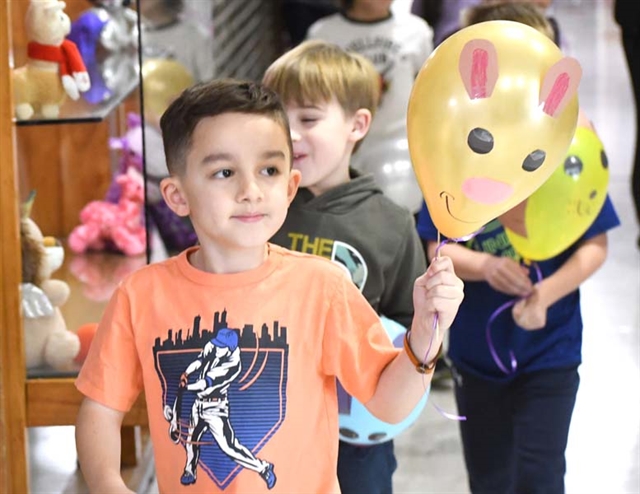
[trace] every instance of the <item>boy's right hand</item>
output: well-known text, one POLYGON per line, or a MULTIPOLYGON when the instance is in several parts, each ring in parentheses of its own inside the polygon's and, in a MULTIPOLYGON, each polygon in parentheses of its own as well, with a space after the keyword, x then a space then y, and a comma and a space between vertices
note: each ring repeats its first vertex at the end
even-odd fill
POLYGON ((521 297, 529 295, 533 289, 533 285, 528 275, 529 270, 511 258, 488 255, 482 269, 484 277, 491 287, 500 292, 510 295, 521 297))

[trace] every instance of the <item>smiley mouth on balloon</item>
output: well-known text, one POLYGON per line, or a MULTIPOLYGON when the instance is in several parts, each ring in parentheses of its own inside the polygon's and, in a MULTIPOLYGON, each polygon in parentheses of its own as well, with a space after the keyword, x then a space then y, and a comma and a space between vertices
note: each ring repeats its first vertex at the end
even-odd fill
POLYGON ((578 200, 576 210, 578 216, 581 217, 586 216, 590 216, 591 214, 591 202, 589 201, 578 200))
POLYGON ((470 224, 474 224, 478 222, 476 221, 466 221, 462 219, 457 217, 452 213, 451 208, 449 201, 450 198, 453 201, 455 201, 455 197, 454 197, 446 191, 442 191, 440 194, 440 198, 444 198, 446 206, 447 211, 450 216, 456 220, 460 222, 470 224))

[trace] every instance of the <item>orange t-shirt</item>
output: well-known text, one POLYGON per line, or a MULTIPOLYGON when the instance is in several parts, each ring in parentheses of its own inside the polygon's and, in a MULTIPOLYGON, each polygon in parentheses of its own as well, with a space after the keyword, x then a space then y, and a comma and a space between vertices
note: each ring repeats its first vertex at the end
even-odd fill
POLYGON ((339 493, 336 471, 338 442, 338 413, 336 377, 350 394, 364 404, 373 396, 381 371, 397 354, 373 310, 350 280, 330 261, 270 245, 268 260, 256 269, 236 274, 210 274, 190 266, 186 255, 196 247, 164 262, 145 267, 122 282, 109 303, 76 384, 84 395, 110 408, 127 412, 141 391, 145 391, 159 487, 162 493, 230 492, 339 493))

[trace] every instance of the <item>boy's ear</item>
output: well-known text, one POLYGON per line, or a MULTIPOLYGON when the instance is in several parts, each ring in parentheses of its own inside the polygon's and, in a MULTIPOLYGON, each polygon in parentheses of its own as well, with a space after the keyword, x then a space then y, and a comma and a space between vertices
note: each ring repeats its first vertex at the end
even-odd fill
POLYGON ((367 109, 362 108, 357 110, 353 116, 353 127, 351 133, 351 137, 353 142, 357 142, 365 137, 370 127, 372 120, 372 116, 371 112, 367 109))
POLYGON ((179 216, 183 217, 189 215, 189 206, 181 188, 180 179, 174 176, 164 178, 160 183, 160 190, 165 201, 171 210, 179 216))
POLYGON ((287 190, 287 196, 289 205, 294 198, 297 192, 301 179, 301 172, 295 169, 291 169, 289 179, 287 190))

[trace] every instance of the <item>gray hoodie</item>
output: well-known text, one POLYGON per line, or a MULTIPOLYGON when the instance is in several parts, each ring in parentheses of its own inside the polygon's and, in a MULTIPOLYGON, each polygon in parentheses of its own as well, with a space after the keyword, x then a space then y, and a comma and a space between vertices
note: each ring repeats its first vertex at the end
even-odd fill
POLYGON ((396 321, 408 328, 413 316, 413 283, 426 269, 424 250, 415 228, 414 219, 410 212, 385 197, 370 175, 361 176, 354 170, 349 170, 353 179, 316 197, 307 189, 300 189, 291 205, 284 225, 271 240, 275 244, 297 251, 318 255, 332 260, 345 268, 356 285, 378 313, 396 321))

